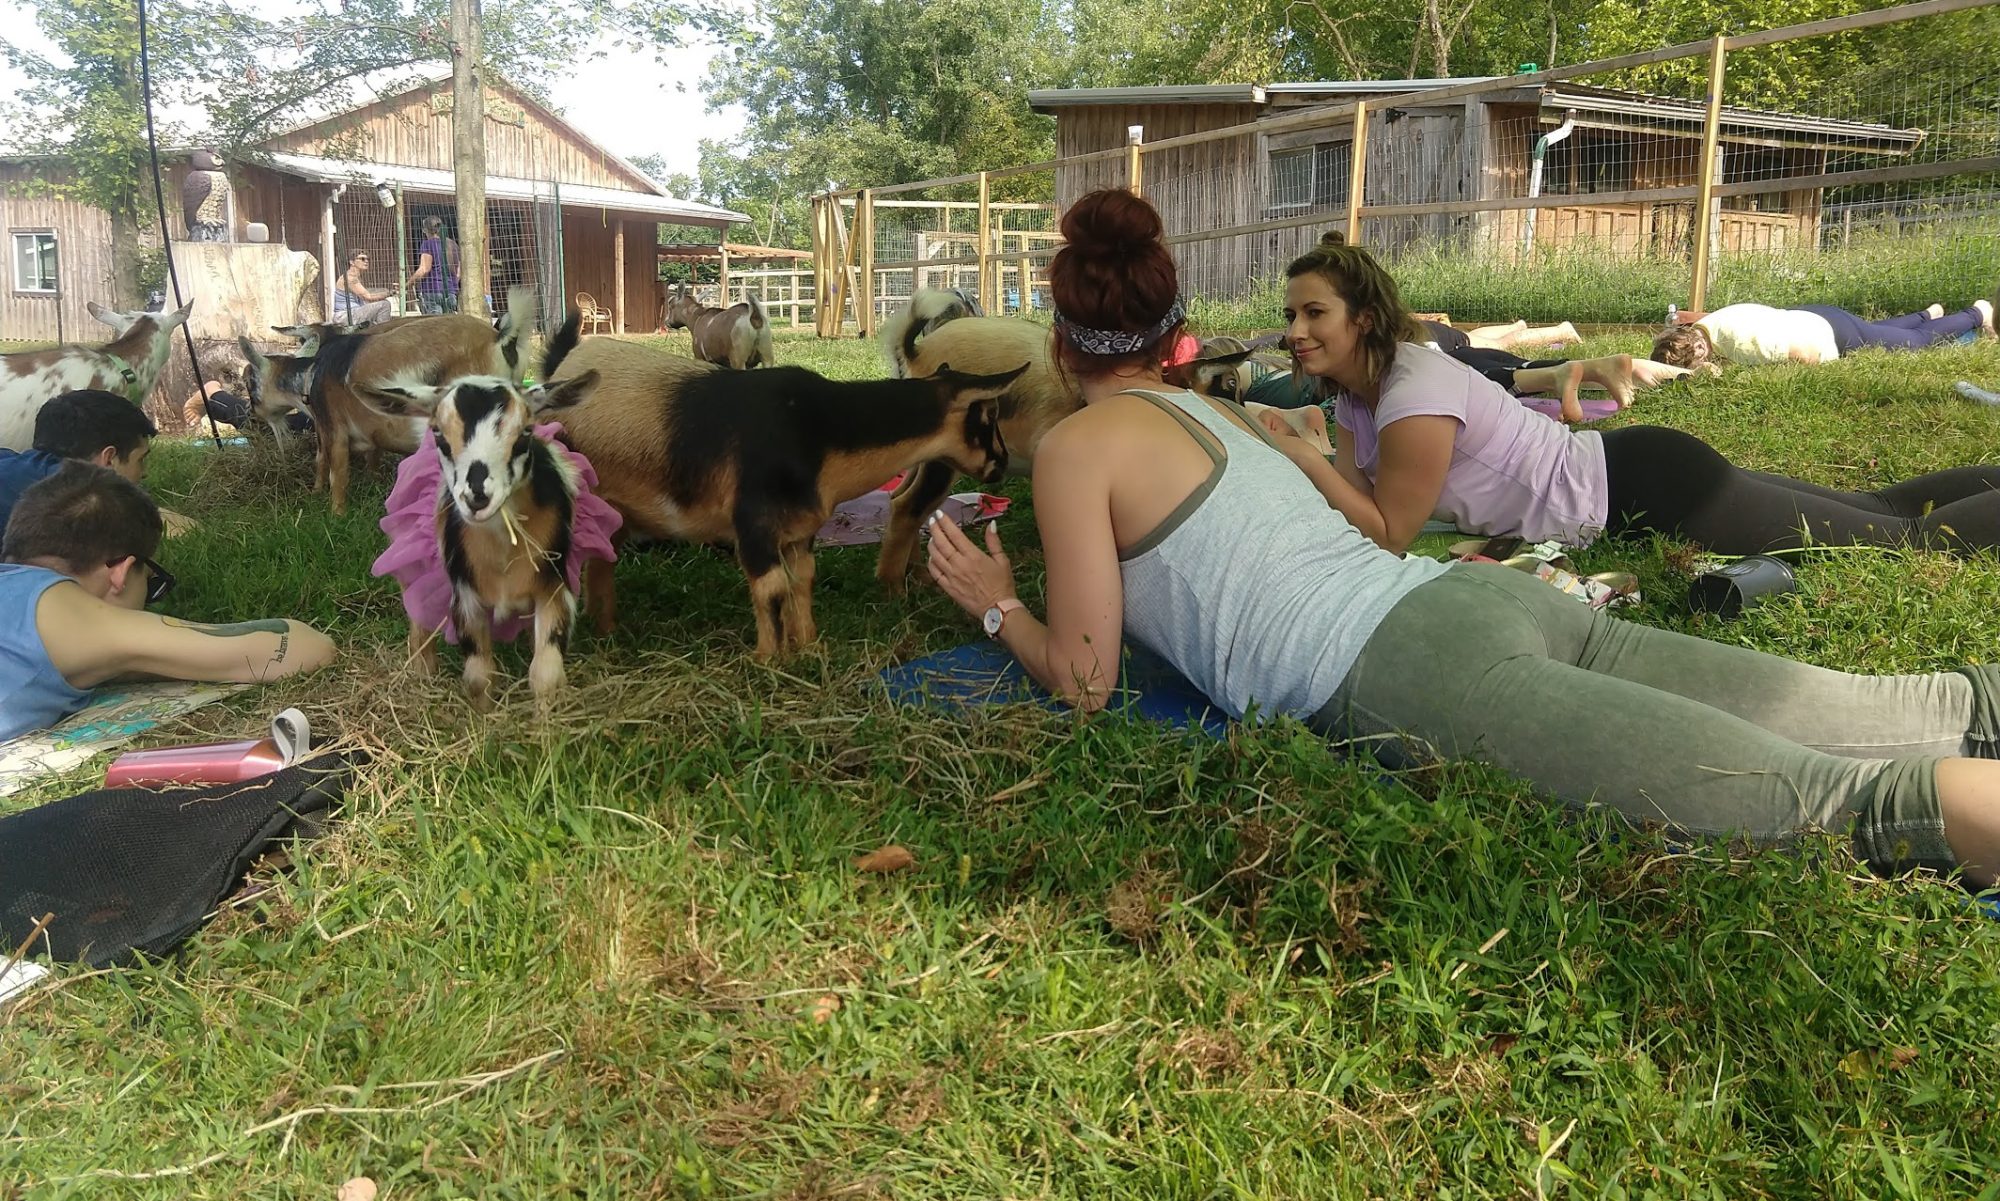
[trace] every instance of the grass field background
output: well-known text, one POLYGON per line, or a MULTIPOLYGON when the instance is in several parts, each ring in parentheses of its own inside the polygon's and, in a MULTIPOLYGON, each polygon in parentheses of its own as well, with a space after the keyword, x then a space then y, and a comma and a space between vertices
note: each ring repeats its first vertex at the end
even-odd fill
MULTIPOLYGON (((1211 741, 1125 720, 1010 708, 943 714, 892 708, 871 687, 880 667, 978 636, 934 590, 880 596, 872 547, 819 552, 819 647, 782 666, 753 663, 746 588, 726 555, 696 546, 639 550, 619 566, 621 629, 573 644, 570 693, 549 719, 537 719, 513 652, 502 711, 475 717, 452 683, 407 672, 395 588, 368 575, 388 474, 360 478, 345 519, 308 491, 306 459, 180 444, 156 450, 154 491, 204 524, 160 555, 183 583, 165 607, 197 620, 292 614, 331 630, 345 650, 337 668, 201 712, 153 741, 248 735, 285 704, 375 755, 332 835, 166 963, 73 979, 0 1015, 0 1197, 329 1198, 346 1177, 370 1175, 390 1198, 1514 1198, 2000 1198, 2000 1121, 1991 1050, 2000 1039, 2000 928, 1938 880, 1873 878, 1832 838, 1785 853, 1673 848, 1595 813, 1561 813, 1501 774, 1468 766, 1383 779, 1290 723, 1211 741), (891 843, 915 854, 907 873, 864 875, 853 858, 891 843)), ((2000 345, 1860 357, 1819 368, 1762 368, 1651 393, 1626 417, 1698 431, 1742 464, 1851 488, 2000 456, 2000 415, 1953 396, 1952 380, 2000 381, 2000 345)), ((1588 570, 1637 570, 1647 600, 1634 619, 1851 669, 1892 673, 1948 667, 2000 654, 2000 561, 1872 552, 1807 558, 1799 589, 1730 624, 1685 611, 1686 547, 1608 542, 1578 557, 1588 570)), ((779 357, 849 378, 881 373, 864 343, 782 339, 779 357)), ((1025 484, 1004 528, 1027 603, 1039 609, 1042 579, 1025 484)), ((102 765, 0 803, 7 812, 87 788, 102 765)), ((1643 349, 1637 335, 1598 339, 1570 353, 1643 349)))

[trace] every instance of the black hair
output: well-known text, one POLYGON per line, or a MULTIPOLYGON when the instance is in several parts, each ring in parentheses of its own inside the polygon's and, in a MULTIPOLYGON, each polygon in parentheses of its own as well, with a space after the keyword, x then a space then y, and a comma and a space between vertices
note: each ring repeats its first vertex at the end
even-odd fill
POLYGON ((163 538, 163 523, 158 507, 143 489, 112 470, 74 460, 64 463, 56 473, 25 491, 14 507, 0 546, 0 558, 16 563, 47 559, 60 562, 76 575, 130 556, 151 559, 163 538))
POLYGON ((70 459, 90 459, 107 447, 112 447, 121 459, 127 457, 157 434, 156 426, 131 399, 104 390, 90 389, 66 392, 44 403, 37 413, 32 448, 70 459))

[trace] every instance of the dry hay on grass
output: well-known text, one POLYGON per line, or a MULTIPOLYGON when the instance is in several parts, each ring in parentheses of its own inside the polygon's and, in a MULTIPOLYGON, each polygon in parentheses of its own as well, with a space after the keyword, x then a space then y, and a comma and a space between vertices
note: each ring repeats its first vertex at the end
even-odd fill
POLYGON ((295 436, 281 443, 262 429, 250 432, 248 445, 227 447, 202 463, 190 492, 205 508, 234 510, 269 505, 275 501, 309 494, 314 474, 315 440, 311 433, 295 436))

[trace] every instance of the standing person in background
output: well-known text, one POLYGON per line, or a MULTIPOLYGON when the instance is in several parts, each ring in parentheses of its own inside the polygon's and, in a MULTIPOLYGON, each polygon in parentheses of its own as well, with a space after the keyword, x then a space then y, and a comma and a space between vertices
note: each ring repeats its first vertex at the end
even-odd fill
POLYGON ((459 278, 459 249, 456 241, 444 236, 442 219, 433 215, 424 218, 420 226, 423 237, 418 248, 419 261, 410 278, 420 312, 427 315, 458 312, 459 278))

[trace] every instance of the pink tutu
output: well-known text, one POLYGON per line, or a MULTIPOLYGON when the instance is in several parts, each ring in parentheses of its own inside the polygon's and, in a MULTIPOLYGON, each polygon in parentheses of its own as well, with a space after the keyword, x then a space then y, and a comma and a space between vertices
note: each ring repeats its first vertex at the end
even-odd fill
MULTIPOLYGON (((444 640, 456 646, 460 637, 451 615, 453 589, 443 563, 437 520, 443 476, 439 454, 427 445, 402 460, 379 527, 389 536, 389 546, 371 566, 373 576, 392 576, 401 584, 404 609, 414 627, 426 630, 442 629, 444 640)), ((532 432, 562 454, 577 473, 578 485, 566 575, 569 589, 578 594, 584 565, 593 560, 616 561, 611 537, 622 525, 622 516, 596 494, 597 476, 589 461, 560 441, 560 423, 537 425, 532 432)), ((494 623, 494 641, 511 641, 531 626, 531 618, 517 617, 494 623)))

